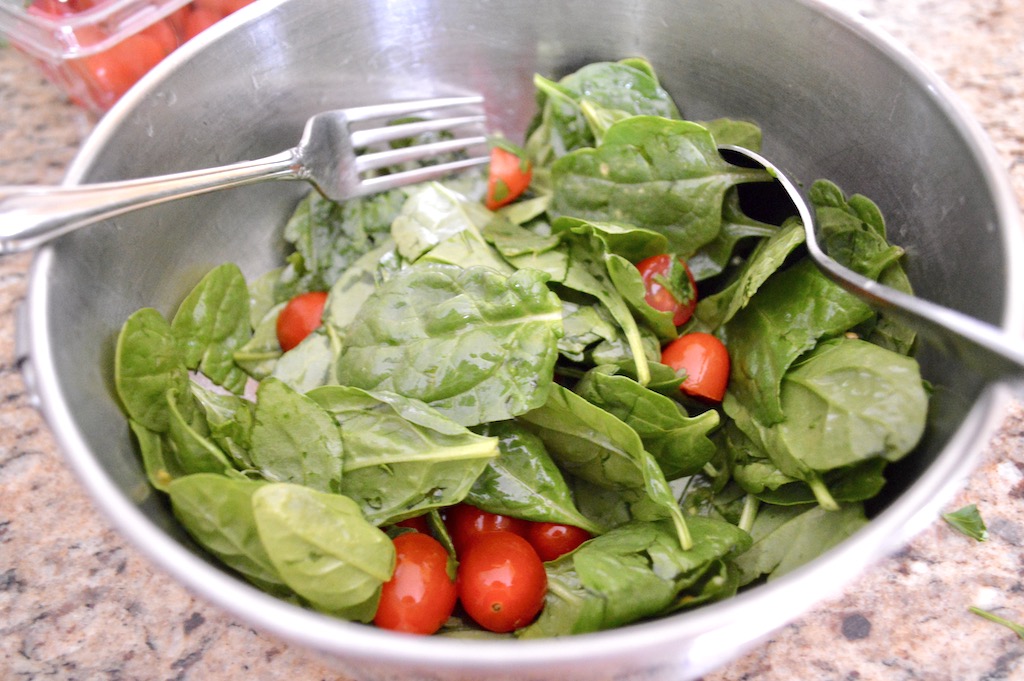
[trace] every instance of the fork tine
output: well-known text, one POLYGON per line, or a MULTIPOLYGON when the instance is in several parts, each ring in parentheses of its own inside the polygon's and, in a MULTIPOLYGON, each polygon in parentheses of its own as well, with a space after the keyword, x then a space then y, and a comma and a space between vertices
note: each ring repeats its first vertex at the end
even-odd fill
POLYGON ((489 161, 489 156, 478 156, 451 162, 422 167, 407 171, 399 172, 365 179, 360 182, 359 193, 365 195, 389 190, 421 182, 438 179, 454 172, 485 164, 489 161))
POLYGON ((413 137, 430 132, 449 130, 461 127, 484 122, 487 118, 482 115, 467 116, 439 119, 431 119, 370 129, 353 131, 350 137, 353 147, 359 148, 383 142, 388 142, 413 137))
POLYGON ((365 154, 359 155, 355 160, 356 171, 361 172, 440 155, 446 153, 463 150, 475 146, 486 144, 487 140, 486 136, 474 136, 476 137, 459 138, 365 154))
POLYGON ((349 108, 345 109, 346 118, 350 121, 363 121, 378 118, 393 118, 411 115, 418 112, 478 104, 483 103, 483 97, 478 95, 469 96, 425 99, 349 108))

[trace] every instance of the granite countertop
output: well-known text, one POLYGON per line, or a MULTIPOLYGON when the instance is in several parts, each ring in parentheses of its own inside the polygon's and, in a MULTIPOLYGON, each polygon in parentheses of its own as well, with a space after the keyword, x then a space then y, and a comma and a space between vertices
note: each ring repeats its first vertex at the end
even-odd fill
MULTIPOLYGON (((0 258, 0 679, 305 679, 347 681, 310 654, 237 621, 187 592, 126 544, 94 506, 64 462, 45 423, 29 403, 14 357, 15 308, 24 295, 30 255, 0 258)), ((982 544, 956 532, 940 520, 825 603, 786 626, 751 651, 708 677, 705 681, 884 680, 950 681, 1024 679, 1024 642, 1010 630, 968 612, 973 604, 1024 624, 1024 408, 1009 406, 1000 431, 986 446, 979 466, 945 510, 976 503, 988 525, 990 539, 982 544)), ((941 76, 984 127, 1012 178, 1018 199, 1024 206, 1024 0, 832 0, 892 34, 941 76)), ((0 47, 0 184, 56 183, 95 120, 70 104, 20 56, 0 47)))

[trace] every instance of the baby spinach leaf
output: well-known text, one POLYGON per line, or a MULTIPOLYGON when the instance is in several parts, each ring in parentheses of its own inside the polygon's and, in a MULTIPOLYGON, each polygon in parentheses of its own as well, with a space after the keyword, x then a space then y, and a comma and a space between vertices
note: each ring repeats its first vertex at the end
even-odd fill
POLYGON ((519 633, 525 638, 576 634, 603 630, 676 609, 682 604, 676 600, 683 590, 696 584, 709 569, 720 570, 722 560, 729 559, 747 548, 752 540, 745 532, 726 522, 698 516, 689 519, 694 540, 692 549, 682 549, 677 542, 671 522, 632 522, 591 540, 573 552, 546 565, 549 585, 544 608, 536 622, 519 633))
POLYGON ((332 326, 322 326, 293 348, 278 358, 269 377, 279 380, 298 392, 307 392, 316 387, 334 383, 341 342, 332 326))
POLYGON ((338 382, 370 390, 382 390, 422 400, 465 426, 510 418, 544 403, 551 384, 561 328, 561 306, 557 297, 548 290, 544 273, 522 269, 507 277, 493 270, 424 263, 403 269, 379 287, 350 326, 338 362, 338 382))
POLYGON ((561 386, 555 385, 546 404, 519 417, 541 438, 552 457, 563 471, 597 486, 618 492, 629 505, 633 517, 642 520, 670 518, 675 526, 679 543, 688 549, 692 542, 683 514, 657 462, 645 450, 637 433, 616 417, 561 386))
POLYGON ((271 374, 282 353, 276 330, 276 323, 278 316, 287 303, 281 302, 269 308, 262 318, 254 325, 252 333, 248 341, 233 353, 233 362, 248 374, 258 380, 265 378, 271 374))
POLYGON ((722 227, 723 202, 728 188, 744 182, 766 181, 769 177, 765 171, 744 169, 726 163, 719 154, 714 139, 706 129, 696 123, 670 120, 652 116, 635 116, 618 122, 608 129, 600 146, 577 150, 559 159, 552 167, 553 198, 550 210, 552 214, 624 223, 665 234, 669 241, 669 250, 686 258, 717 237, 722 227))
POLYGON ((331 414, 340 427, 344 449, 341 492, 356 501, 369 521, 378 525, 388 524, 462 501, 485 467, 499 452, 497 438, 478 436, 422 402, 390 393, 365 391, 347 386, 327 386, 311 391, 308 396, 331 414))
POLYGON ((761 150, 762 142, 762 133, 759 126, 748 121, 726 118, 720 118, 707 121, 703 121, 699 123, 710 132, 718 145, 733 145, 743 147, 756 152, 761 150))
POLYGON ((722 225, 718 235, 713 240, 699 248, 687 261, 691 273, 698 282, 717 276, 727 269, 740 242, 746 239, 769 237, 777 231, 779 227, 749 217, 741 210, 737 188, 727 190, 723 204, 722 225))
POLYGON ((564 249, 568 257, 568 269, 562 285, 572 290, 587 294, 597 299, 606 308, 622 331, 623 337, 634 362, 640 383, 646 383, 649 378, 647 360, 660 357, 660 345, 657 353, 649 358, 645 349, 639 326, 622 294, 615 286, 609 271, 609 260, 615 257, 609 250, 607 243, 593 224, 572 218, 561 218, 552 225, 556 232, 561 235, 564 249))
POLYGON ((751 530, 753 544, 749 549, 734 560, 741 573, 740 583, 746 584, 765 575, 771 581, 811 561, 851 536, 868 522, 859 503, 844 506, 837 511, 828 511, 819 506, 790 506, 786 507, 766 505, 761 508, 751 530))
POLYGON ((714 331, 731 320, 739 310, 746 306, 763 283, 773 274, 781 268, 794 249, 804 243, 804 233, 802 225, 796 221, 789 221, 767 239, 759 243, 739 271, 735 280, 722 290, 699 301, 694 314, 695 319, 694 330, 714 331))
POLYGON ((651 68, 638 68, 642 61, 633 61, 592 63, 563 78, 557 83, 538 75, 534 79, 538 101, 538 114, 529 131, 525 147, 534 165, 544 167, 571 150, 595 145, 596 135, 604 132, 603 120, 617 120, 624 115, 646 114, 679 119, 679 112, 671 98, 660 86, 651 68), (590 118, 585 114, 585 107, 591 111, 590 118), (595 115, 595 110, 602 110, 602 115, 595 115))
POLYGON ((395 551, 391 538, 364 519, 357 504, 345 496, 320 492, 307 487, 288 483, 270 483, 261 486, 252 493, 252 510, 260 540, 274 568, 285 584, 317 610, 343 618, 366 622, 372 620, 377 608, 382 584, 390 578, 395 566, 395 551))
POLYGON ((767 427, 750 416, 728 393, 722 406, 739 428, 766 453, 783 474, 807 482, 822 506, 836 507, 821 476, 822 472, 862 463, 877 456, 889 461, 898 460, 913 448, 924 431, 927 399, 916 361, 861 340, 839 339, 823 343, 786 374, 780 391, 784 420, 767 427))
POLYGON ((192 392, 204 414, 210 437, 224 453, 230 457, 238 469, 250 469, 253 465, 249 454, 252 444, 252 430, 254 422, 254 403, 248 399, 232 394, 223 394, 207 389, 193 381, 191 388, 192 392))
POLYGON ((732 362, 728 392, 748 409, 755 419, 766 425, 780 422, 784 417, 779 394, 782 377, 791 364, 801 355, 814 347, 818 339, 837 335, 872 316, 871 308, 826 278, 811 261, 804 260, 772 276, 762 285, 744 308, 738 310, 722 331, 732 362))
POLYGON ((169 393, 179 396, 188 396, 189 377, 176 339, 169 324, 159 312, 151 308, 143 308, 132 314, 126 321, 119 334, 115 351, 115 388, 128 416, 146 428, 161 433, 166 432, 170 423, 166 397, 169 393))
POLYGON ((144 471, 150 484, 156 489, 166 492, 169 484, 175 479, 185 474, 178 469, 173 458, 165 447, 163 438, 161 434, 147 428, 133 419, 129 419, 129 426, 138 443, 144 471))
POLYGON ((563 300, 563 335, 558 342, 559 352, 570 361, 583 362, 588 348, 603 340, 614 341, 619 337, 620 330, 605 307, 601 305, 578 304, 568 300, 563 300))
POLYGON ((230 263, 215 268, 205 275, 180 305, 170 325, 182 350, 182 360, 188 369, 200 371, 216 383, 236 393, 243 391, 247 378, 245 372, 234 363, 233 353, 249 340, 251 333, 249 321, 249 292, 247 284, 238 266, 230 263))
POLYGON ((483 236, 501 255, 507 262, 517 269, 533 269, 547 273, 553 283, 564 281, 568 268, 568 256, 564 249, 559 248, 562 242, 558 235, 546 234, 539 234, 532 230, 518 225, 504 219, 494 218, 482 230, 483 236))
POLYGON ((326 290, 362 255, 390 237, 390 226, 407 199, 406 191, 399 189, 337 203, 327 199, 317 192, 310 192, 299 204, 285 227, 284 238, 294 246, 295 251, 289 258, 289 264, 280 277, 278 302, 298 293, 311 290, 326 290))
MULTIPOLYGON (((179 409, 176 397, 172 392, 168 394, 167 404, 170 414, 168 429, 165 442, 169 444, 179 470, 186 474, 206 472, 223 474, 233 468, 226 455, 207 437, 209 430, 202 412, 194 409, 189 410, 188 416, 179 409)), ((191 392, 187 400, 192 401, 191 392)))
POLYGON ((294 390, 279 380, 268 379, 261 382, 257 395, 250 458, 263 477, 271 481, 301 484, 323 492, 339 492, 341 488, 343 447, 341 434, 334 418, 312 399, 294 390))
POLYGON ((828 470, 878 456, 890 461, 898 460, 914 448, 923 433, 927 408, 927 399, 917 363, 913 360, 875 345, 855 339, 839 339, 823 343, 786 374, 782 390, 786 418, 778 427, 778 433, 802 462, 815 470, 828 470))
MULTIPOLYGON (((811 187, 809 195, 816 212, 822 246, 836 260, 863 275, 876 280, 892 288, 911 294, 913 289, 900 262, 904 250, 887 242, 884 220, 877 206, 864 196, 855 195, 847 199, 838 186, 828 181, 818 180, 811 187)), ((904 354, 909 354, 916 336, 914 330, 898 319, 882 312, 868 325, 858 330, 867 340, 904 354)))
POLYGON ((593 534, 599 534, 603 529, 589 520, 577 510, 568 486, 555 463, 547 452, 541 439, 512 420, 489 424, 479 430, 480 434, 498 438, 499 455, 488 463, 467 494, 465 501, 476 507, 492 513, 522 518, 533 521, 569 524, 585 529, 593 534))
POLYGON ((643 443, 644 449, 654 456, 668 481, 697 473, 710 461, 716 450, 715 444, 707 436, 719 426, 719 413, 710 409, 694 417, 689 417, 684 408, 672 399, 645 387, 629 377, 615 374, 615 368, 605 365, 588 371, 574 389, 577 394, 620 419, 635 431, 643 443))
POLYGON ((207 473, 202 473, 179 478, 171 483, 167 490, 175 516, 194 539, 225 564, 259 587, 274 593, 289 592, 270 559, 258 535, 252 507, 252 494, 266 484, 261 481, 251 481, 207 473))
POLYGON ((429 183, 413 193, 392 225, 391 231, 398 253, 410 263, 423 258, 429 261, 455 265, 466 268, 474 266, 489 267, 509 275, 512 269, 485 241, 480 231, 493 219, 493 214, 477 201, 471 201, 439 183, 429 183))
POLYGON ((988 536, 986 525, 975 504, 969 504, 955 511, 945 513, 941 516, 948 524, 963 534, 980 542, 987 540, 988 536))

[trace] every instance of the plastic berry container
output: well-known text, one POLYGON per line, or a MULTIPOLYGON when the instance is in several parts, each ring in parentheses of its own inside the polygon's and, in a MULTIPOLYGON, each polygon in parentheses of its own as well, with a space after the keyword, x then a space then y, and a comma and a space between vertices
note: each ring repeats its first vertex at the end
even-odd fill
POLYGON ((0 32, 11 46, 32 59, 45 76, 63 90, 75 102, 99 115, 105 112, 141 77, 180 45, 214 23, 254 0, 0 0, 0 32))

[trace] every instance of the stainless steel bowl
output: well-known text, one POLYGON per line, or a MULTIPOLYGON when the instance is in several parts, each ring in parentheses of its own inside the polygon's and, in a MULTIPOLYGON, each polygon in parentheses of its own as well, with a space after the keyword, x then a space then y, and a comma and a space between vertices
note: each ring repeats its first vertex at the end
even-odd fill
MULTIPOLYGON (((765 152, 799 179, 832 178, 846 190, 874 197, 888 217, 892 239, 909 249, 909 273, 919 294, 1016 332, 1021 323, 1021 280, 1010 265, 1020 254, 1018 214, 1008 182, 982 135, 937 80, 902 50, 854 20, 810 0, 586 0, 494 2, 479 0, 263 0, 229 19, 169 58, 103 120, 70 169, 68 183, 116 179, 195 168, 268 154, 293 144, 307 115, 327 108, 469 91, 486 94, 492 127, 513 136, 523 131, 533 106, 531 74, 561 75, 589 61, 645 55, 691 119, 727 116, 757 120, 765 131, 765 152)), ((1002 396, 929 347, 920 354, 925 374, 937 386, 933 420, 919 452, 897 468, 869 526, 825 556, 783 579, 699 610, 614 631, 558 640, 522 642, 410 638, 314 614, 261 594, 210 562, 176 524, 163 500, 149 489, 111 386, 113 341, 122 321, 138 307, 153 305, 168 315, 207 267, 234 260, 252 277, 278 263, 283 251, 278 230, 305 186, 283 183, 240 189, 152 208, 68 236, 37 253, 24 324, 24 373, 68 458, 91 493, 124 534, 159 565, 201 595, 254 626, 322 652, 358 678, 691 679, 730 659, 825 596, 926 524, 973 464, 973 455, 998 423, 1002 396)))

